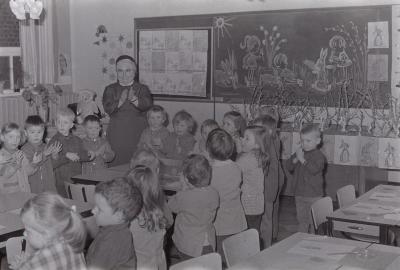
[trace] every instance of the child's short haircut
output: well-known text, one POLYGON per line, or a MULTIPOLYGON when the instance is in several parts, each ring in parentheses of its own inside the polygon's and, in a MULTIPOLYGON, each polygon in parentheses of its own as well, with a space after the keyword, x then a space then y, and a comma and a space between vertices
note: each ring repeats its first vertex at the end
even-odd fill
POLYGON ((85 125, 89 122, 95 122, 99 123, 100 126, 101 123, 100 118, 95 115, 89 115, 85 117, 83 123, 85 125))
POLYGON ((31 126, 40 126, 44 128, 45 126, 45 124, 42 118, 38 115, 29 115, 25 121, 25 128, 27 128, 31 126))
POLYGON ((191 114, 185 111, 186 110, 180 110, 182 111, 178 111, 173 118, 172 122, 174 126, 175 125, 179 122, 184 121, 187 123, 189 133, 193 134, 195 130, 195 126, 196 124, 194 119, 191 114))
POLYGON ((148 119, 151 113, 160 113, 162 114, 164 118, 164 122, 166 121, 168 117, 167 113, 163 107, 159 105, 152 105, 154 106, 150 107, 146 114, 147 118, 148 119))
POLYGON ((267 128, 274 131, 277 129, 277 120, 273 117, 269 115, 262 115, 254 119, 253 123, 256 124, 258 123, 267 128))
POLYGON ((207 127, 214 129, 219 128, 219 126, 217 122, 213 119, 207 119, 201 124, 200 131, 203 132, 203 130, 207 127))
POLYGON ((228 160, 232 155, 234 151, 235 147, 234 141, 233 140, 231 136, 224 130, 219 128, 210 132, 207 139, 206 144, 206 148, 211 158, 222 161, 228 160))
POLYGON ((317 138, 319 138, 321 137, 321 133, 318 127, 314 125, 311 124, 303 126, 300 132, 300 134, 304 134, 302 135, 313 133, 315 134, 317 138))
POLYGON ((4 135, 14 130, 19 130, 19 128, 18 124, 17 124, 13 122, 9 122, 9 123, 4 124, 1 129, 1 134, 4 135))
POLYGON ((184 160, 183 165, 183 175, 188 179, 189 183, 198 188, 208 186, 210 182, 212 169, 207 159, 203 155, 195 154, 191 154, 184 160))
POLYGON ((140 212, 143 204, 142 200, 142 196, 140 192, 137 188, 133 186, 129 183, 128 179, 122 178, 116 178, 109 181, 102 182, 97 185, 96 184, 95 193, 102 195, 107 201, 110 206, 114 212, 121 211, 124 217, 124 221, 129 222, 135 218, 140 212))
POLYGON ((239 112, 235 111, 230 111, 224 114, 224 118, 228 118, 232 120, 236 129, 238 130, 240 136, 243 136, 244 131, 246 127, 246 122, 242 115, 239 112))
POLYGON ((130 168, 132 169, 139 165, 142 165, 148 167, 154 171, 156 174, 160 168, 160 162, 156 155, 153 151, 147 149, 143 149, 138 151, 137 151, 132 158, 130 168))
POLYGON ((66 107, 65 108, 59 109, 56 114, 57 118, 61 117, 65 117, 70 119, 73 122, 75 120, 75 116, 74 112, 70 109, 66 107))

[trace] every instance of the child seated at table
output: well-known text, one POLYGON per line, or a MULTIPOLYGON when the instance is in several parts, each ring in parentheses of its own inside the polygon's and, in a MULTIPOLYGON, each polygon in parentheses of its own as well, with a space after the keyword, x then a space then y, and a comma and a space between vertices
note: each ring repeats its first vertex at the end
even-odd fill
POLYGON ((86 135, 83 139, 83 145, 85 149, 89 152, 92 158, 90 161, 82 163, 82 173, 91 173, 98 169, 104 168, 108 167, 106 163, 113 161, 115 154, 111 147, 106 138, 100 136, 101 128, 101 124, 100 120, 97 116, 93 115, 89 115, 84 118, 83 123, 86 135))
POLYGON ((206 119, 201 125, 200 130, 201 134, 201 138, 197 141, 194 147, 193 153, 201 154, 207 156, 208 156, 208 154, 206 148, 206 141, 209 133, 213 130, 217 128, 219 128, 218 124, 215 120, 211 119, 206 119))
POLYGON ((57 270, 86 269, 85 262, 83 258, 83 250, 86 238, 86 230, 83 222, 75 206, 70 207, 59 195, 52 193, 45 192, 35 196, 27 201, 24 205, 21 211, 21 218, 25 228, 24 235, 28 243, 33 250, 32 254, 26 254, 25 259, 17 258, 10 262, 12 269, 26 270, 59 269, 57 270))
POLYGON ((35 170, 32 174, 28 176, 28 179, 32 193, 41 193, 47 191, 51 191, 56 192, 55 179, 51 157, 57 158, 58 153, 61 151, 61 143, 55 142, 51 145, 46 145, 43 141, 43 137, 45 129, 45 123, 39 115, 32 115, 27 117, 25 124, 25 131, 27 138, 27 142, 23 145, 21 149, 35 170))
POLYGON ((137 269, 166 269, 166 259, 163 247, 164 236, 169 225, 164 211, 166 202, 165 199, 164 194, 160 186, 157 174, 150 168, 142 165, 138 165, 129 173, 128 177, 132 185, 138 188, 142 194, 143 198, 143 207, 139 215, 131 222, 130 229, 133 237, 137 259, 137 269))
POLYGON ((92 211, 95 217, 96 223, 100 228, 89 248, 86 257, 88 268, 95 269, 136 269, 136 255, 132 236, 129 227, 130 222, 137 216, 142 207, 142 197, 140 191, 132 185, 124 178, 118 178, 105 182, 101 182, 96 186, 94 198, 95 206, 92 211))
POLYGON ((193 135, 195 125, 195 121, 192 116, 192 115, 185 111, 183 110, 176 113, 172 121, 173 126, 174 130, 165 140, 162 151, 166 158, 183 160, 193 149, 196 141, 193 135))
POLYGON ((220 198, 220 205, 217 211, 216 217, 214 224, 216 230, 217 250, 223 259, 224 261, 224 255, 222 249, 222 241, 228 237, 247 229, 247 224, 244 211, 240 199, 240 187, 242 180, 241 171, 237 164, 230 159, 235 147, 233 139, 225 130, 220 129, 211 130, 206 143, 206 147, 210 157, 212 160, 212 171, 211 186, 217 190, 220 198))
POLYGON ((52 138, 49 143, 51 145, 57 142, 62 145, 62 149, 59 153, 57 158, 53 160, 53 164, 56 181, 56 188, 58 193, 64 197, 68 197, 65 189, 64 182, 71 182, 71 177, 82 173, 82 162, 88 161, 93 157, 90 157, 88 151, 84 149, 82 139, 70 133, 72 126, 73 128, 75 115, 69 108, 65 108, 58 111, 56 115, 56 125, 57 133, 52 138))
POLYGON ((167 120, 167 114, 163 107, 158 105, 153 105, 147 112, 147 117, 148 127, 144 129, 141 135, 138 145, 138 149, 149 149, 153 150, 157 154, 159 154, 159 150, 163 148, 163 143, 170 133, 165 124, 167 120))
POLYGON ((317 200, 321 198, 324 194, 323 185, 324 187, 324 175, 323 175, 326 164, 326 159, 323 153, 317 148, 321 141, 321 134, 318 128, 311 125, 307 125, 302 128, 300 132, 300 140, 301 146, 297 148, 295 153, 287 160, 287 166, 289 171, 294 173, 295 183, 295 192, 294 190, 298 224, 298 231, 307 233, 313 230, 311 214, 311 205, 317 200))
POLYGON ((210 184, 212 170, 208 161, 204 156, 196 154, 192 154, 185 159, 183 165, 184 186, 182 191, 178 191, 177 194, 169 199, 168 204, 171 210, 177 214, 174 227, 174 232, 172 236, 173 241, 182 261, 216 251, 215 230, 213 223, 219 203, 219 197, 218 193, 210 184))
MULTIPOLYGON (((34 169, 22 151, 18 150, 21 140, 21 132, 19 126, 14 123, 7 123, 2 128, 0 134, 0 140, 2 143, 2 147, 0 150, 0 155, 3 163, 0 167, 0 193, 11 193, 20 191, 31 192, 30 186, 28 180, 28 175, 33 173, 34 169)), ((39 163, 40 161, 39 157, 37 154, 35 157, 34 163, 39 163)))

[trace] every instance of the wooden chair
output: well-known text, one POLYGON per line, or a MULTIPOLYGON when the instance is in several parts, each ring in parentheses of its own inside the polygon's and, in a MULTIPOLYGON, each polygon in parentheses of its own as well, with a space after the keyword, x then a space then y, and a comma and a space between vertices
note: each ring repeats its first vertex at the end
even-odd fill
POLYGON ((341 208, 350 205, 356 198, 355 188, 354 185, 347 185, 337 190, 337 194, 336 192, 339 208, 341 208))
POLYGON ((315 233, 318 234, 320 228, 322 225, 323 233, 326 235, 330 234, 331 232, 330 228, 328 228, 327 215, 333 213, 333 204, 332 199, 328 196, 323 198, 322 198, 314 202, 311 207, 311 214, 315 233))
POLYGON ((91 185, 75 184, 67 182, 64 182, 67 194, 70 199, 82 202, 88 202, 93 203, 94 201, 94 194, 95 186, 91 185))
POLYGON ((9 238, 6 242, 6 247, 7 259, 8 263, 12 262, 14 260, 15 256, 19 256, 24 252, 29 253, 31 252, 31 248, 27 242, 26 241, 25 237, 21 236, 19 237, 15 237, 9 238))
POLYGON ((229 267, 256 254, 260 252, 260 244, 258 231, 255 229, 251 229, 241 232, 226 239, 222 242, 222 245, 228 268, 229 267))
POLYGON ((181 262, 171 266, 169 269, 172 270, 222 270, 222 263, 220 255, 217 253, 211 253, 202 256, 181 262))

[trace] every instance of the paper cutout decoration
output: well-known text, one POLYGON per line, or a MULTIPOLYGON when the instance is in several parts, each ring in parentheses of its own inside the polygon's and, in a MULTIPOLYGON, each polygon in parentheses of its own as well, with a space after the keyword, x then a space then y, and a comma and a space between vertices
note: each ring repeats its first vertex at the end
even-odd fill
POLYGON ((336 137, 335 135, 334 157, 334 164, 349 165, 358 165, 359 140, 359 137, 355 136, 345 136, 337 135, 336 137))
POLYGON ((400 169, 400 139, 392 138, 379 138, 378 164, 379 167, 381 168, 396 169, 400 169))
POLYGON ((323 135, 322 142, 321 150, 325 156, 327 160, 328 163, 333 163, 334 161, 334 151, 335 141, 335 137, 334 135, 330 135, 326 134, 328 135, 323 135))
POLYGON ((374 137, 365 137, 361 136, 360 138, 359 157, 359 165, 361 166, 376 167, 378 164, 378 138, 374 137))
POLYGON ((280 138, 282 147, 281 158, 284 159, 289 159, 292 153, 292 141, 293 137, 291 132, 280 132, 280 138))

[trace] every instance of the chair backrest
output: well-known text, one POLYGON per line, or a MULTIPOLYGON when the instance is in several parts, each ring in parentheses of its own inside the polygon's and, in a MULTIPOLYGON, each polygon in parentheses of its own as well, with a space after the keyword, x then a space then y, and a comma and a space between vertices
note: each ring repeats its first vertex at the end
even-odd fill
POLYGON ((325 223, 327 221, 326 217, 333 212, 333 204, 332 199, 328 196, 315 201, 311 206, 311 213, 315 232, 317 232, 320 225, 325 223))
POLYGON ((15 256, 19 256, 23 253, 21 252, 30 253, 31 249, 28 243, 26 242, 25 237, 21 236, 19 237, 15 237, 9 238, 6 242, 6 247, 7 259, 8 263, 10 263, 15 260, 15 256))
POLYGON ((260 248, 259 235, 257 229, 250 229, 239 233, 228 238, 223 241, 222 245, 225 257, 228 267, 229 267, 260 252, 260 248))
POLYGON ((82 202, 89 202, 93 203, 94 199, 94 194, 95 186, 93 185, 89 185, 75 184, 67 182, 64 182, 66 190, 67 193, 70 199, 82 202))
POLYGON ((211 253, 205 255, 184 261, 171 266, 169 269, 172 270, 222 270, 222 263, 220 255, 217 253, 211 253))
POLYGON ((355 189, 354 185, 347 185, 337 190, 337 194, 338 203, 340 208, 346 206, 350 205, 356 198, 355 189))

